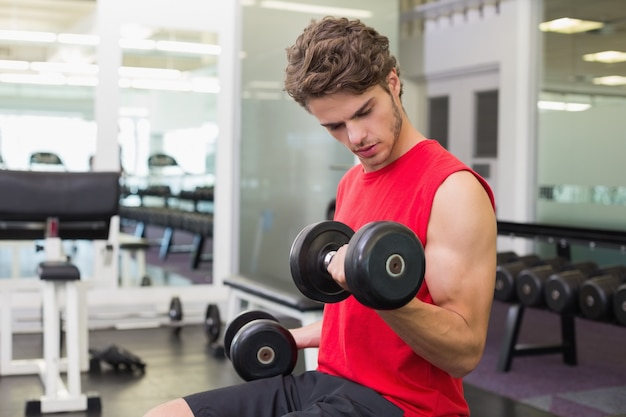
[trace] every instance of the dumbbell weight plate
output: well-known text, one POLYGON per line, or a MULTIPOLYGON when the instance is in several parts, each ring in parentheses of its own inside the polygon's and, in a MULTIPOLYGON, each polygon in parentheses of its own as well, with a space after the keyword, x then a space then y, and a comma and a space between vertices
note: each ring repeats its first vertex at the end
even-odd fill
POLYGON ((290 253, 290 267, 293 280, 300 291, 306 296, 311 299, 327 303, 334 303, 346 299, 350 294, 337 284, 328 273, 324 264, 324 258, 327 253, 338 249, 349 242, 354 233, 350 227, 340 222, 332 221, 323 221, 306 226, 298 235, 293 242, 290 253))
POLYGON ((415 297, 421 286, 425 272, 425 258, 423 246, 413 231, 399 223, 393 222, 380 221, 369 223, 360 228, 351 239, 346 255, 345 267, 346 283, 351 292, 359 302, 369 307, 377 309, 394 309, 402 307, 415 297))
POLYGON ((230 350, 233 339, 237 333, 243 326, 252 321, 262 319, 277 321, 277 319, 272 315, 266 312, 254 310, 249 311, 245 311, 236 316, 229 324, 226 329, 224 336, 224 347, 226 356, 230 359, 230 350))
POLYGON ((181 299, 177 296, 175 296, 171 299, 168 313, 169 317, 172 322, 177 322, 182 321, 183 318, 182 303, 181 299))
POLYGON ((209 344, 215 343, 219 338, 221 331, 221 319, 219 309, 216 304, 209 304, 206 308, 204 325, 209 344))
POLYGON ((618 322, 626 327, 626 283, 619 286, 613 298, 614 307, 614 314, 618 322))
POLYGON ((267 319, 258 319, 247 323, 235 334, 230 347, 230 357, 234 368, 241 378, 248 381, 280 375, 288 375, 294 370, 297 359, 297 349, 296 344, 290 332, 276 321, 267 319))

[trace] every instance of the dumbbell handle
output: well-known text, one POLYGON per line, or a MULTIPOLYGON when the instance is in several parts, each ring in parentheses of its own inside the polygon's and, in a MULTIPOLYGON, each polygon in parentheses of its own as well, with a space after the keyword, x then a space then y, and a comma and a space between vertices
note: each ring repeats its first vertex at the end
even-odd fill
POLYGON ((323 259, 323 263, 325 270, 327 270, 333 258, 337 252, 338 251, 332 250, 326 253, 323 259))

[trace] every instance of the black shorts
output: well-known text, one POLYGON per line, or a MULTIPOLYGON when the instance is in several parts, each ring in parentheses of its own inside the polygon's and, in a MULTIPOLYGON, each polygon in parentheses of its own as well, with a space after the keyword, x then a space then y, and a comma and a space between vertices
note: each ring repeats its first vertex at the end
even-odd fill
POLYGON ((310 371, 299 375, 281 376, 253 381, 242 384, 194 394, 184 397, 196 417, 237 417, 322 416, 395 417, 400 417, 404 414, 402 410, 371 389, 342 378, 332 376, 314 371, 310 371))

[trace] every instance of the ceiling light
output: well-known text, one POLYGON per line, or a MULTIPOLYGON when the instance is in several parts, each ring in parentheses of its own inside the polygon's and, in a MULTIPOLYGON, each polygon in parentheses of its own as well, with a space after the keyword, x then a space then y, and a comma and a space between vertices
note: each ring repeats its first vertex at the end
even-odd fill
POLYGON ((151 50, 155 49, 156 42, 154 40, 140 39, 123 38, 119 40, 119 44, 122 49, 148 50, 151 50))
POLYGON ((64 85, 66 81, 65 76, 58 74, 0 74, 0 82, 6 83, 23 84, 51 85, 64 85))
POLYGON ((172 41, 157 41, 156 45, 156 49, 161 51, 174 52, 186 53, 202 55, 219 55, 221 52, 221 47, 217 45, 200 43, 196 43, 172 41))
POLYGON ((119 67, 119 74, 121 77, 132 78, 147 78, 170 79, 178 79, 181 75, 181 71, 172 69, 153 68, 147 67, 119 67))
POLYGON ((327 6, 322 6, 314 4, 302 4, 283 1, 275 1, 267 0, 261 2, 259 7, 271 9, 320 15, 326 15, 347 16, 357 18, 371 18, 374 14, 369 10, 333 7, 327 6))
POLYGON ((66 76, 66 84, 71 86, 90 87, 94 87, 98 85, 98 81, 97 77, 93 76, 92 77, 86 76, 66 76))
POLYGON ((556 101, 538 101, 538 108, 542 110, 570 111, 571 112, 585 111, 591 107, 591 105, 587 103, 579 103, 556 101))
POLYGON ((589 54, 582 55, 585 61, 591 62, 614 63, 626 61, 626 52, 615 51, 611 50, 612 51, 605 51, 589 54))
POLYGON ((539 25, 540 30, 546 32, 554 32, 566 34, 571 34, 590 31, 599 29, 603 27, 604 23, 600 22, 575 19, 565 17, 550 21, 544 22, 539 25))
POLYGON ((611 86, 626 85, 626 77, 624 76, 612 75, 614 76, 609 76, 597 77, 593 79, 593 83, 597 85, 604 85, 611 86))
POLYGON ((190 80, 191 86, 191 90, 195 92, 212 93, 219 93, 220 87, 219 79, 215 77, 195 77, 190 80))
POLYGON ((34 42, 51 43, 56 41, 56 34, 49 32, 24 31, 12 30, 0 30, 0 39, 4 40, 15 41, 23 41, 34 42))
POLYGON ((182 81, 156 80, 144 79, 136 79, 130 80, 129 87, 137 89, 160 90, 171 91, 176 91, 180 92, 191 91, 191 87, 190 83, 182 81))
POLYGON ((26 61, 10 60, 0 60, 0 69, 5 70, 28 70, 30 66, 30 63, 26 61))
POLYGON ((30 62, 30 69, 34 71, 43 72, 53 72, 64 73, 81 74, 94 75, 98 73, 98 66, 93 64, 83 64, 59 62, 30 62))
POLYGON ((61 43, 73 45, 94 46, 99 45, 99 38, 97 35, 79 34, 66 33, 62 33, 57 36, 57 42, 61 43))

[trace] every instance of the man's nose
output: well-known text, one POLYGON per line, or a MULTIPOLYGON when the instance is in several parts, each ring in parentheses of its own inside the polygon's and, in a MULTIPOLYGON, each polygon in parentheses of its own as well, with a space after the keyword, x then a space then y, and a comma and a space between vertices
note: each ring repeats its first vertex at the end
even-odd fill
POLYGON ((366 137, 366 130, 363 125, 359 123, 354 122, 347 125, 347 130, 349 142, 357 145, 363 142, 366 137))

